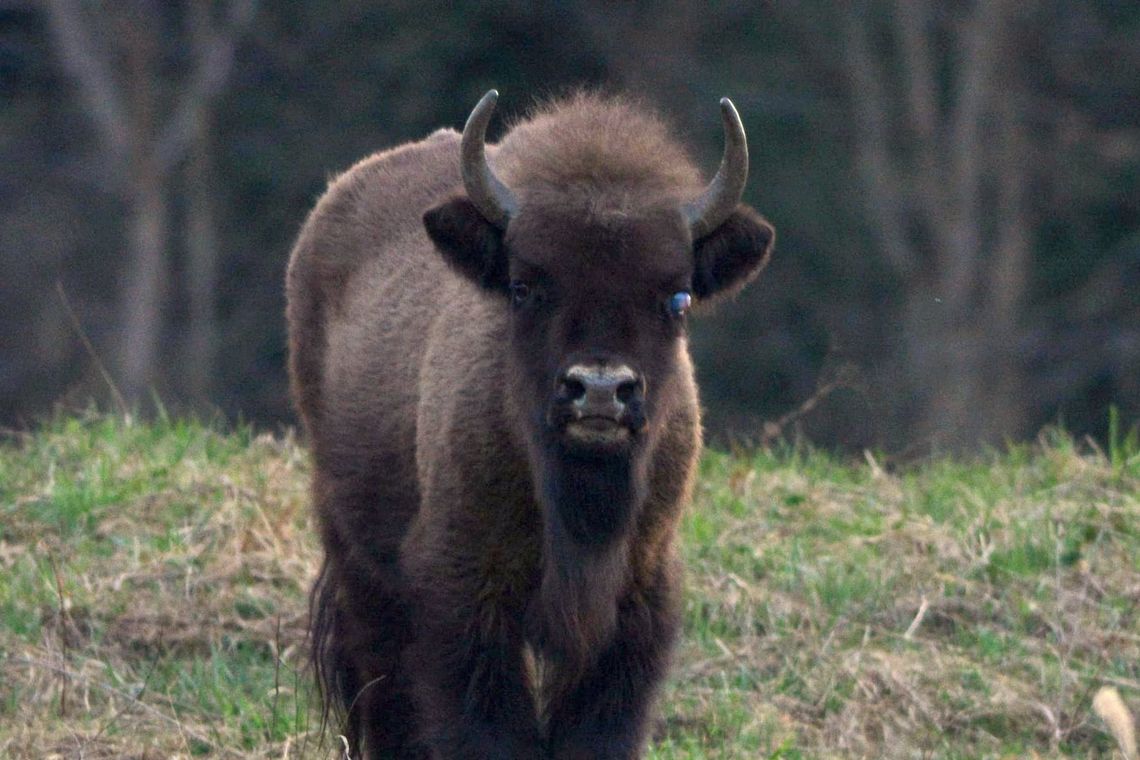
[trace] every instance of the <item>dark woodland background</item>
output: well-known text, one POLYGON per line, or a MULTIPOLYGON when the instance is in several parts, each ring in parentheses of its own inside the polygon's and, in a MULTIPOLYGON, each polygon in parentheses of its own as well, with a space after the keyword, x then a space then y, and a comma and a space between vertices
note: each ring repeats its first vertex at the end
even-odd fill
POLYGON ((583 85, 636 93, 660 108, 711 174, 722 150, 717 98, 732 96, 748 129, 753 166, 747 199, 778 226, 777 254, 767 271, 738 301, 695 323, 693 341, 710 432, 723 442, 797 433, 825 446, 958 450, 1032 436, 1042 425, 1060 421, 1074 432, 1104 436, 1113 405, 1127 425, 1140 414, 1140 2, 990 1, 615 3, 586 0, 432 4, 418 2, 199 0, 0 0, 0 426, 27 426, 59 404, 106 403, 223 415, 272 426, 292 420, 284 371, 283 272, 292 239, 329 176, 375 150, 461 122, 485 89, 499 88, 501 115, 521 114, 537 99, 583 85))

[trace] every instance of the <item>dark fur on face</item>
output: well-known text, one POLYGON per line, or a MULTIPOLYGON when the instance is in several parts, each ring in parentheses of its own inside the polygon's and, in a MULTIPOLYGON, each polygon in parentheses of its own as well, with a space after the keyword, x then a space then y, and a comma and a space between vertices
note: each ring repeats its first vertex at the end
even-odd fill
POLYGON ((671 307, 678 293, 690 293, 698 305, 737 291, 764 265, 773 241, 772 227, 745 205, 702 239, 694 241, 678 208, 703 188, 698 173, 657 116, 629 101, 582 95, 542 107, 489 150, 495 170, 519 198, 518 214, 502 229, 486 221, 460 190, 457 134, 448 131, 367 159, 336 180, 310 217, 293 252, 288 279, 291 379, 317 464, 312 491, 327 556, 313 595, 313 654, 327 704, 340 711, 352 750, 373 757, 636 757, 643 751, 651 710, 679 624, 679 574, 674 545, 677 521, 689 495, 700 445, 698 404, 686 342, 686 316, 671 307))

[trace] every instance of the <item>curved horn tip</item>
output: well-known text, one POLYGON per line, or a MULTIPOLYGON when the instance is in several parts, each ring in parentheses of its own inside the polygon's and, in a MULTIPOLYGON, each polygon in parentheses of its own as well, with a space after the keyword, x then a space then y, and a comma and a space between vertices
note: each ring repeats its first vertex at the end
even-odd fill
POLYGON ((711 232, 727 219, 741 199, 748 175, 748 148, 743 124, 733 103, 728 97, 721 97, 720 102, 725 142, 724 152, 720 166, 715 176, 699 197, 684 204, 682 210, 689 223, 693 238, 698 239, 711 232))
POLYGON ((514 195, 493 173, 487 163, 484 148, 485 133, 492 117, 498 94, 498 90, 492 89, 484 94, 472 111, 464 127, 460 145, 461 171, 464 187, 470 200, 487 220, 503 230, 517 210, 518 204, 514 195))
POLYGON ((464 131, 467 132, 467 127, 484 120, 488 123, 497 103, 498 93, 497 89, 490 89, 479 100, 469 115, 464 131))
POLYGON ((743 124, 738 111, 731 99, 727 97, 723 97, 720 102, 722 117, 726 123, 731 125, 743 133, 743 124))

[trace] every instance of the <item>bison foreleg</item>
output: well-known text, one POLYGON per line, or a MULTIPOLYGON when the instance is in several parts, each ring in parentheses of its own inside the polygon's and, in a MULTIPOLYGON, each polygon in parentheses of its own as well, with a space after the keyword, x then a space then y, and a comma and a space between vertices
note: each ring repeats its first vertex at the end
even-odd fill
POLYGON ((543 758, 537 721, 523 663, 521 639, 515 626, 497 611, 482 609, 475 612, 467 602, 440 606, 430 603, 417 622, 417 642, 410 652, 409 662, 414 669, 415 690, 423 738, 432 749, 433 757, 441 759, 492 758, 543 758))
POLYGON ((670 652, 680 626, 670 587, 662 585, 653 590, 633 594, 620 604, 617 635, 592 667, 580 679, 557 690, 549 707, 548 733, 551 756, 560 760, 606 758, 641 758, 648 735, 657 691, 666 671, 670 652))

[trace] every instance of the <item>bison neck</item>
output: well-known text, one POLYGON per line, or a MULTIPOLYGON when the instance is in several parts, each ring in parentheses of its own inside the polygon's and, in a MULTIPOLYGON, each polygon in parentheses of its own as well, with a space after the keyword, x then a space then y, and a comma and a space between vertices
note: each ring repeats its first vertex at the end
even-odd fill
POLYGON ((638 472, 637 459, 631 456, 614 456, 591 458, 578 455, 555 454, 547 457, 543 475, 542 492, 546 513, 558 523, 551 526, 560 534, 559 538, 584 549, 602 550, 624 536, 644 496, 644 474, 638 472))
POLYGON ((631 530, 644 498, 644 468, 635 457, 584 458, 571 456, 551 456, 543 469, 544 553, 537 640, 541 648, 571 668, 588 666, 614 634, 619 596, 628 583, 628 549, 631 530))

